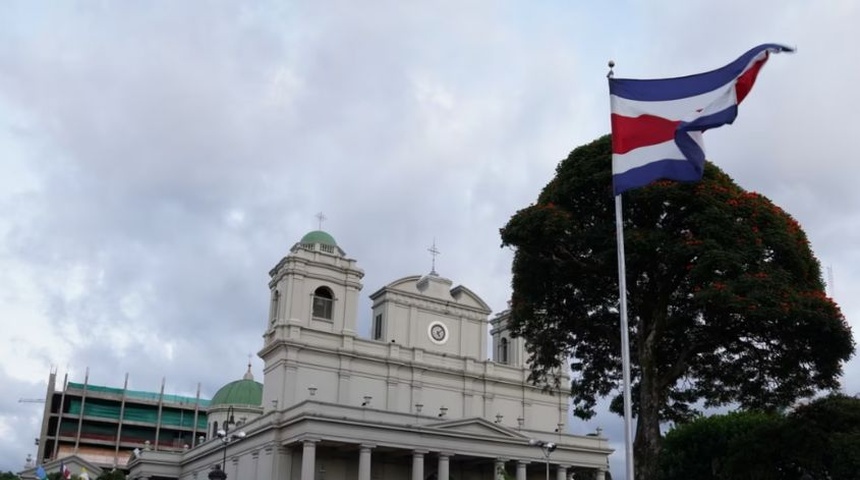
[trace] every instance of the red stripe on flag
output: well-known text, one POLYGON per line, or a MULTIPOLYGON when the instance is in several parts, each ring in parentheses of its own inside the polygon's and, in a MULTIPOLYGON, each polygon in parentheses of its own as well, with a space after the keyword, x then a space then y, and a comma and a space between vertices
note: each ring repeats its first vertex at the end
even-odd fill
POLYGON ((629 117, 612 114, 611 119, 613 154, 623 154, 641 147, 662 143, 673 139, 679 121, 675 121, 651 115, 642 115, 638 117, 629 117))
POLYGON ((762 60, 757 61, 745 72, 736 80, 735 89, 736 93, 737 102, 739 105, 751 90, 758 74, 765 62, 767 61, 769 54, 765 52, 765 56, 762 60))

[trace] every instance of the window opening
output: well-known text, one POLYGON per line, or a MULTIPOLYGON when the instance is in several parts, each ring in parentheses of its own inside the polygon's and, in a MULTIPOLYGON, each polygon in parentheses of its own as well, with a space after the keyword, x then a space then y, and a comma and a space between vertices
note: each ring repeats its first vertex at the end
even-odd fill
POLYGON ((383 328, 382 321, 383 319, 382 314, 377 314, 374 319, 372 331, 372 340, 381 340, 383 336, 383 328))
POLYGON ((502 338, 500 341, 498 349, 499 349, 499 362, 504 364, 508 364, 508 357, 509 343, 507 338, 502 338))
POLYGON ((332 291, 326 287, 320 287, 315 290, 313 298, 313 309, 312 314, 314 318, 329 320, 332 320, 333 316, 333 303, 334 299, 332 291))

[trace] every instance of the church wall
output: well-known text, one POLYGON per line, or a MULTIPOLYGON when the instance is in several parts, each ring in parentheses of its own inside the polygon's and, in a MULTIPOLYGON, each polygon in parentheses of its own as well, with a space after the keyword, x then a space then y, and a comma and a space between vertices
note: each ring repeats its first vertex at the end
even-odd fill
POLYGON ((408 339, 412 336, 411 328, 414 329, 412 325, 412 309, 407 306, 393 303, 384 306, 385 315, 384 319, 388 327, 387 335, 380 340, 391 341, 404 345, 408 344, 408 339))
MULTIPOLYGON (((313 348, 292 347, 296 359, 284 361, 284 368, 278 371, 282 374, 294 373, 287 389, 290 399, 284 398, 284 407, 297 403, 310 398, 309 387, 316 387, 315 400, 360 406, 366 395, 371 397, 370 408, 409 413, 414 412, 416 403, 423 404, 425 414, 437 414, 441 406, 448 407, 447 418, 460 418, 466 416, 481 416, 493 422, 496 414, 503 414, 505 426, 518 427, 517 418, 524 417, 524 427, 553 431, 560 421, 558 399, 524 383, 524 373, 521 369, 426 352, 420 349, 401 348, 397 345, 356 339, 353 351, 335 350, 332 338, 326 333, 303 331, 302 341, 306 332, 314 344, 313 348), (332 343, 332 350, 321 349, 318 344, 332 343)), ((267 377, 264 390, 268 390, 273 382, 267 377)), ((271 402, 268 392, 265 399, 271 402)))
POLYGON ((324 365, 312 367, 301 367, 297 369, 294 394, 295 398, 294 402, 299 402, 310 397, 309 387, 317 388, 314 393, 315 400, 319 401, 334 402, 338 401, 339 376, 335 367, 324 365))

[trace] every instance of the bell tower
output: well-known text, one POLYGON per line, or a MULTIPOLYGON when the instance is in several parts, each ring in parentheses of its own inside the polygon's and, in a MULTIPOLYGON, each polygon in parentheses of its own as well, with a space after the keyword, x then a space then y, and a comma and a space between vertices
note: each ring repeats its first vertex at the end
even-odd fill
POLYGON ((518 367, 526 367, 526 359, 525 342, 522 337, 516 337, 511 334, 509 323, 510 323, 511 311, 507 309, 490 320, 491 329, 490 333, 492 341, 493 360, 497 363, 518 367))
POLYGON ((358 296, 362 286, 360 281, 364 274, 353 259, 349 259, 330 234, 320 229, 307 233, 270 272, 270 285, 271 297, 268 332, 279 325, 297 325, 307 328, 355 336, 358 296))
POLYGON ((334 346, 351 345, 356 336, 358 296, 362 288, 361 280, 364 274, 353 259, 349 259, 330 234, 321 230, 315 230, 304 235, 277 264, 270 272, 270 306, 263 346, 260 355, 264 362, 263 408, 288 408, 299 400, 295 395, 297 353, 309 339, 334 346))

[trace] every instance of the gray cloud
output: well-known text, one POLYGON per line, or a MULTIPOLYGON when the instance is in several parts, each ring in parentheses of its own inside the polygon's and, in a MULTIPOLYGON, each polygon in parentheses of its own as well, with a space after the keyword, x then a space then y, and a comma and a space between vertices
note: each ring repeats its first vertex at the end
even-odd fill
MULTIPOLYGON (((330 219, 324 226, 366 271, 364 295, 401 276, 429 271, 427 248, 435 237, 441 252, 437 270, 476 291, 496 309, 502 309, 509 294, 511 252, 499 248, 498 228, 518 209, 530 204, 570 149, 608 131, 605 62, 612 57, 629 76, 684 74, 718 66, 760 41, 797 41, 801 53, 772 59, 734 127, 708 133, 709 154, 744 186, 774 198, 804 224, 824 265, 833 264, 846 316, 860 309, 847 295, 858 283, 854 190, 846 105, 856 104, 857 67, 839 59, 837 45, 855 44, 858 10, 850 1, 819 8, 802 2, 742 4, 755 14, 737 16, 740 4, 717 7, 694 2, 670 8, 633 3, 610 7, 446 2, 420 5, 381 1, 361 5, 345 2, 156 3, 42 8, 26 3, 0 6, 0 151, 7 152, 0 191, 0 317, 18 319, 8 333, 12 352, 1 358, 0 378, 17 397, 41 396, 50 365, 71 369, 73 381, 81 381, 88 365, 92 382, 118 386, 128 371, 133 389, 157 390, 165 376, 168 389, 193 394, 199 381, 206 396, 243 373, 247 355, 259 349, 267 301, 267 272, 303 233, 317 227, 312 215, 322 209, 330 219)), ((31 406, 7 401, 0 405, 0 426, 10 432, 0 447, 0 470, 19 469, 37 431, 31 406)), ((593 422, 571 426, 582 433, 599 424, 620 443, 620 419, 603 413, 593 422)), ((614 455, 613 474, 621 479, 620 456, 614 455)), ((849 389, 860 390, 860 384, 847 375, 849 389)), ((359 313, 366 326, 367 300, 359 313)))

